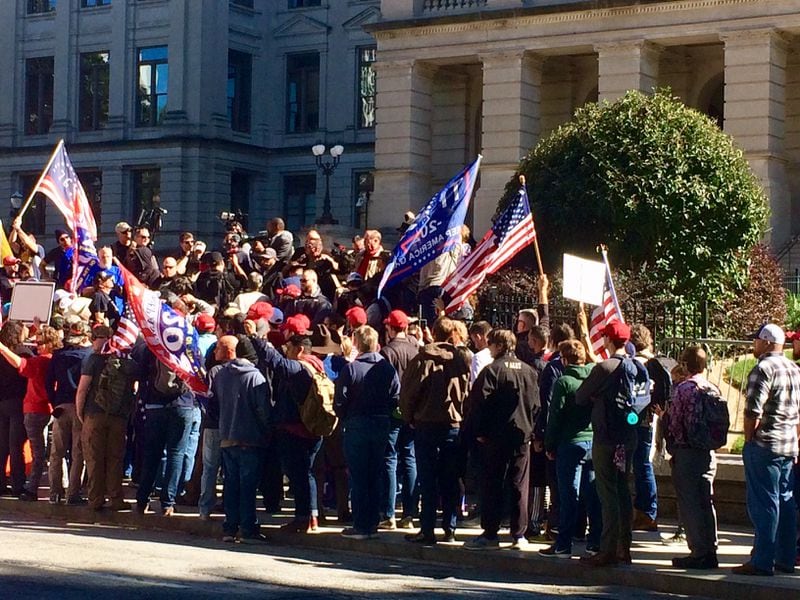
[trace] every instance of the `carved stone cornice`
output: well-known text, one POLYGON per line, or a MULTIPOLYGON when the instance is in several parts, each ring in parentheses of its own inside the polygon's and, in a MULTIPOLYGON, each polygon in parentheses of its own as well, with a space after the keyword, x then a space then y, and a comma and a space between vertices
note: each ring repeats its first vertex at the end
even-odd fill
MULTIPOLYGON (((733 8, 763 3, 763 0, 686 0, 682 2, 669 2, 646 4, 633 4, 625 6, 579 10, 569 10, 568 6, 554 6, 552 12, 529 14, 519 10, 509 11, 498 10, 495 16, 491 11, 481 11, 480 18, 470 19, 468 13, 450 21, 445 18, 435 20, 430 25, 420 18, 394 22, 387 22, 368 28, 376 40, 390 40, 408 37, 414 38, 434 35, 496 30, 519 29, 534 26, 563 24, 604 19, 614 19, 676 13, 697 10, 708 10, 717 15, 724 15, 733 8)), ((717 21, 724 21, 725 17, 719 17, 717 21)))

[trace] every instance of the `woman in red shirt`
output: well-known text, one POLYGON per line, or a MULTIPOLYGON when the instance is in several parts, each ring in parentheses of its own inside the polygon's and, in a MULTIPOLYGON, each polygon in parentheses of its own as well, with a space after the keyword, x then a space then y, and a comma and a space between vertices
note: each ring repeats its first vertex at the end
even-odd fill
POLYGON ((45 377, 53 351, 61 346, 59 332, 52 327, 44 326, 36 333, 37 355, 28 357, 17 354, 0 342, 0 355, 24 377, 28 380, 27 390, 23 400, 24 423, 33 456, 31 471, 24 489, 18 498, 33 501, 38 500, 38 487, 46 461, 45 449, 46 429, 50 420, 51 411, 45 385, 45 377))

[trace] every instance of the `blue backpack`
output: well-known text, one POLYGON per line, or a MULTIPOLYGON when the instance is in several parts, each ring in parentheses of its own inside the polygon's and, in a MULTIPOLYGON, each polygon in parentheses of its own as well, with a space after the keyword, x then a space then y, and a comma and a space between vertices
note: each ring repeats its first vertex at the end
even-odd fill
POLYGON ((613 357, 620 359, 620 363, 610 377, 610 384, 608 396, 609 403, 607 412, 609 432, 621 439, 627 437, 626 430, 639 424, 641 413, 651 404, 651 383, 649 375, 644 365, 637 360, 626 357, 617 356, 613 357))

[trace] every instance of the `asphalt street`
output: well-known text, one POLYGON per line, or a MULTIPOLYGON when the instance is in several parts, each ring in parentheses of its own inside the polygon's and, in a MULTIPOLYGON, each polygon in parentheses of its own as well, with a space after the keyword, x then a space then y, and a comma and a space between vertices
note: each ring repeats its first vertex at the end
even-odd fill
POLYGON ((535 580, 510 575, 343 552, 336 552, 267 544, 253 545, 230 544, 184 534, 81 524, 66 524, 50 521, 35 521, 6 516, 0 522, 0 597, 6 600, 28 599, 147 598, 172 599, 265 598, 284 599, 423 598, 433 600, 460 597, 518 599, 535 597, 545 599, 671 599, 680 597, 627 588, 572 586, 542 579, 535 580))

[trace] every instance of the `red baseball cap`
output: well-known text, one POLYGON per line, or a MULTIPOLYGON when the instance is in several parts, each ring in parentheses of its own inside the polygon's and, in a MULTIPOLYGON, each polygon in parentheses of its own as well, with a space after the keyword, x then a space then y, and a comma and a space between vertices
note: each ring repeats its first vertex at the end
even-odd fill
POLYGON ((403 311, 399 310, 394 310, 389 313, 387 317, 383 322, 386 325, 390 326, 395 329, 400 330, 407 329, 409 323, 407 315, 403 311))
POLYGON ((247 311, 247 319, 256 321, 263 318, 263 319, 270 320, 274 312, 273 306, 269 303, 264 301, 260 301, 253 304, 247 311))
POLYGON ((367 323, 367 316, 366 312, 363 307, 358 306, 354 306, 347 310, 345 314, 346 319, 351 327, 357 327, 363 325, 367 323))
POLYGON ((292 334, 303 335, 307 334, 310 327, 310 321, 307 316, 301 314, 297 314, 286 319, 281 329, 287 335, 284 337, 291 337, 292 334))
POLYGON ((20 259, 15 257, 11 255, 4 257, 3 260, 3 266, 12 266, 20 263, 21 261, 20 259))
POLYGON ((199 331, 205 333, 213 332, 216 328, 216 324, 215 319, 211 316, 205 313, 201 313, 195 318, 194 323, 195 328, 199 331))
POLYGON ((631 333, 630 326, 620 321, 615 321, 606 325, 601 333, 616 343, 622 343, 627 342, 630 338, 631 333))
POLYGON ((301 291, 299 287, 294 284, 290 284, 284 288, 276 290, 279 295, 285 295, 293 298, 297 298, 301 296, 301 291))

